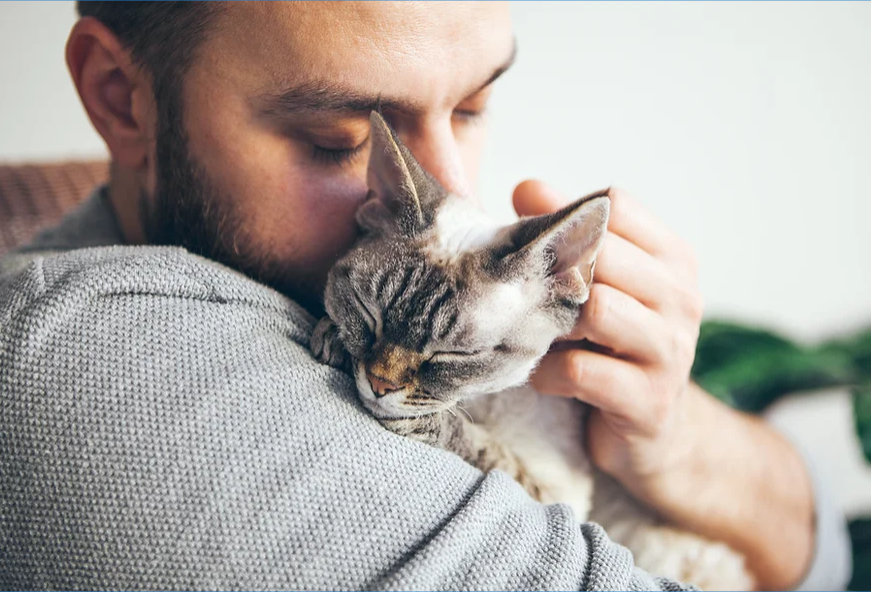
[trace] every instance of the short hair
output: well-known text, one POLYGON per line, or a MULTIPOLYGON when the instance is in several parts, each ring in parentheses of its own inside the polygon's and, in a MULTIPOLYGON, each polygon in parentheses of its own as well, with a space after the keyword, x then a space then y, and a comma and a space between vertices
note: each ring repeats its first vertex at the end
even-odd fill
POLYGON ((208 2, 164 1, 80 1, 75 2, 80 17, 94 17, 111 30, 131 53, 133 61, 146 69, 152 79, 154 97, 157 102, 180 97, 181 81, 192 62, 198 47, 205 37, 215 13, 215 3, 208 2))

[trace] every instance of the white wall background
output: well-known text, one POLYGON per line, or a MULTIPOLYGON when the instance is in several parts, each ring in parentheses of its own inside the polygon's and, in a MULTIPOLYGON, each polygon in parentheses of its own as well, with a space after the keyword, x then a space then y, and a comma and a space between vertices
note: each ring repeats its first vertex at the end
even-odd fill
POLYGON ((102 140, 93 129, 85 114, 66 69, 64 52, 67 36, 76 19, 73 1, 60 2, 16 2, 0 3, 0 160, 47 160, 80 156, 102 156, 106 154, 102 140))
MULTIPOLYGON (((491 212, 506 220, 511 214, 509 192, 521 179, 538 176, 575 197, 610 183, 627 188, 697 248, 702 266, 702 288, 710 313, 764 323, 808 341, 871 325, 871 3, 619 3, 518 3, 513 8, 519 52, 516 66, 500 83, 491 108, 492 126, 480 189, 491 212)), ((106 154, 83 112, 64 68, 63 47, 74 18, 73 2, 0 2, 0 160, 41 160, 106 154)), ((847 511, 871 510, 871 470, 861 465, 847 398, 842 394, 822 394, 803 402, 789 401, 775 409, 773 420, 797 436, 819 461, 819 470, 847 511)))

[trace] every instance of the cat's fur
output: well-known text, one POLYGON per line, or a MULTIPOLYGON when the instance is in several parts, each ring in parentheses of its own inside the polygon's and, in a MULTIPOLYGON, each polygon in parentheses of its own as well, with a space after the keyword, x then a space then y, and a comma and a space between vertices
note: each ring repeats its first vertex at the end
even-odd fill
POLYGON ((379 115, 372 113, 372 153, 368 170, 369 196, 356 215, 362 233, 358 243, 330 271, 323 301, 328 315, 321 320, 312 336, 312 351, 319 360, 347 370, 354 376, 363 404, 391 431, 452 451, 483 471, 499 469, 511 475, 534 497, 545 503, 567 503, 580 521, 595 520, 618 542, 631 549, 639 566, 652 573, 695 584, 704 589, 750 590, 753 581, 740 555, 726 546, 668 526, 632 499, 618 484, 593 468, 584 449, 583 429, 587 407, 578 401, 539 394, 525 385, 530 373, 554 340, 570 331, 589 292, 596 256, 605 234, 610 204, 607 192, 594 193, 550 215, 523 219, 508 227, 498 227, 481 214, 470 201, 450 194, 425 172, 379 115))

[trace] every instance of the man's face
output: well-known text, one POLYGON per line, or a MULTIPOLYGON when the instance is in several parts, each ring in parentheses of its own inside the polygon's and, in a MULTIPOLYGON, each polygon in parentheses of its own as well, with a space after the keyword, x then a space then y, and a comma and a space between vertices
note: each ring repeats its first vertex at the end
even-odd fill
MULTIPOLYGON (((452 192, 469 196, 475 184, 484 134, 481 118, 495 77, 510 64, 514 50, 507 3, 365 3, 231 3, 217 18, 208 38, 200 47, 182 88, 183 126, 186 137, 175 172, 158 169, 144 192, 154 226, 174 215, 180 222, 177 232, 187 232, 183 224, 200 225, 196 249, 234 265, 315 307, 329 266, 350 246, 356 234, 354 212, 367 193, 365 180, 368 157, 369 113, 379 101, 384 115, 425 168, 452 192), (199 204, 180 213, 172 207, 181 192, 199 204)), ((159 137, 155 151, 168 141, 159 137)))

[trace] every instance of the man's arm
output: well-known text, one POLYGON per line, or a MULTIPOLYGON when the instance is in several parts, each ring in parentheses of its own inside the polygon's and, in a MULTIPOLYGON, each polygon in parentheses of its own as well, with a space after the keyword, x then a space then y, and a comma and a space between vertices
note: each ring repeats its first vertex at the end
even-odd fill
MULTIPOLYGON (((545 356, 532 381, 543 392, 579 398, 594 406, 586 435, 594 464, 620 481, 631 493, 675 524, 726 542, 745 554, 761 588, 785 589, 797 585, 809 569, 814 553, 816 534, 845 528, 836 512, 814 510, 815 497, 808 471, 794 448, 765 423, 727 408, 689 382, 702 313, 695 258, 690 247, 624 192, 613 188, 609 232, 598 260, 591 295, 570 338, 595 343, 598 348, 563 348, 545 356), (833 521, 815 525, 815 515, 833 521)), ((559 208, 568 201, 541 182, 524 182, 514 192, 515 207, 522 215, 541 214, 559 208)), ((847 584, 843 569, 832 569, 827 584, 833 588, 847 584)), ((847 553, 848 549, 837 547, 833 553, 842 556, 847 553)))
POLYGON ((842 590, 848 583, 851 572, 850 543, 843 515, 830 498, 824 484, 815 479, 805 460, 787 439, 759 418, 736 411, 721 403, 693 384, 687 394, 685 426, 672 450, 673 455, 669 468, 640 479, 631 474, 622 474, 623 482, 634 495, 654 507, 669 520, 715 540, 721 540, 744 553, 749 567, 757 577, 757 588, 764 589, 842 590))
MULTIPOLYGON (((792 589, 800 583, 813 559, 815 525, 814 494, 809 473, 797 451, 777 432, 758 418, 735 411, 710 396, 695 385, 690 385, 686 402, 686 428, 675 443, 669 467, 644 479, 634 479, 627 474, 621 475, 634 495, 641 499, 657 505, 657 509, 674 522, 716 540, 721 540, 742 551, 761 589, 792 589)), ((829 589, 838 588, 838 570, 833 570, 830 574, 829 589)))
POLYGON ((292 302, 242 276, 178 249, 130 247, 85 250, 41 258, 0 282, 0 559, 0 589, 90 588, 182 589, 684 589, 635 569, 630 552, 610 541, 599 526, 578 524, 567 507, 539 505, 503 473, 484 475, 454 455, 387 432, 361 408, 350 377, 315 362, 307 351, 313 320, 292 302))

